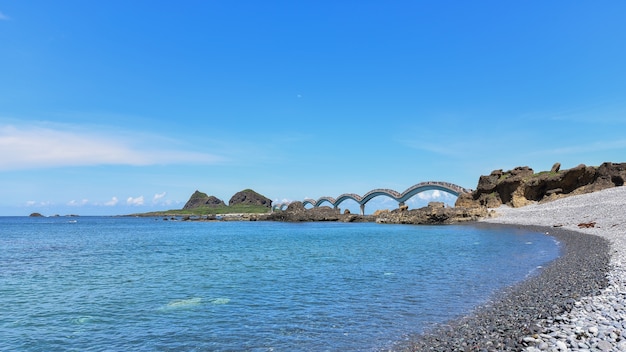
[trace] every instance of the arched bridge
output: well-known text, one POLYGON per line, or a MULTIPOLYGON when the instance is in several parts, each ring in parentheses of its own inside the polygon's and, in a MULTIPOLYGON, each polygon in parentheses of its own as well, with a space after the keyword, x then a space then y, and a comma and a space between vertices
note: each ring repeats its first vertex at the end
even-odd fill
MULTIPOLYGON (((344 201, 350 199, 354 200, 360 205, 361 215, 364 215, 364 211, 365 205, 372 199, 378 196, 387 196, 399 202, 401 207, 405 202, 415 195, 426 191, 437 190, 446 192, 458 197, 459 194, 472 192, 472 190, 447 182, 433 181, 429 181, 419 183, 410 187, 401 193, 391 189, 375 189, 362 196, 352 193, 346 193, 341 195, 336 198, 324 196, 316 200, 307 198, 303 202, 304 205, 310 204, 317 207, 326 202, 336 208, 344 201)), ((282 209, 290 203, 279 203, 274 206, 274 209, 282 209)))

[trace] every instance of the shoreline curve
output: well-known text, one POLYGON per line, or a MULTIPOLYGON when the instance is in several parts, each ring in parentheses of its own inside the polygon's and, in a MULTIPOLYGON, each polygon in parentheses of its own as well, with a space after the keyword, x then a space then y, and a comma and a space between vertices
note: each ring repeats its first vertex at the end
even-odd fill
POLYGON ((626 187, 616 187, 597 192, 564 198, 547 203, 530 205, 522 208, 497 208, 498 217, 478 221, 467 226, 497 226, 520 227, 535 231, 546 233, 560 241, 563 247, 563 254, 530 278, 499 292, 486 304, 477 308, 470 314, 453 321, 438 325, 423 334, 409 336, 408 341, 393 347, 398 351, 520 351, 580 350, 626 351, 626 325, 626 269, 622 262, 626 262, 626 214, 622 209, 626 203, 626 187), (594 227, 582 228, 577 225, 592 223, 594 227))

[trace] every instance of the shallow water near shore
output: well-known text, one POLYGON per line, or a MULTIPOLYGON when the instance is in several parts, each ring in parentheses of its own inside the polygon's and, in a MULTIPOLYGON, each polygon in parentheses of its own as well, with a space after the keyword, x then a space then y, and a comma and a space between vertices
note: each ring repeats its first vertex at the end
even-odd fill
POLYGON ((266 351, 306 350, 313 351, 372 351, 387 348, 405 336, 467 313, 499 289, 523 280, 559 255, 559 246, 553 238, 523 229, 458 226, 422 226, 332 223, 217 222, 213 223, 169 222, 147 218, 110 218, 106 217, 52 218, 0 217, 0 350, 200 350, 223 351, 237 350, 266 351))

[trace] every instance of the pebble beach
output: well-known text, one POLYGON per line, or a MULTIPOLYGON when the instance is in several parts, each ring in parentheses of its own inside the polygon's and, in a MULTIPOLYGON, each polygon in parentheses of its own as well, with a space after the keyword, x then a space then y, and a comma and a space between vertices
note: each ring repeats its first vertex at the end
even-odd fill
POLYGON ((535 204, 520 208, 512 208, 505 206, 495 209, 496 216, 478 222, 477 226, 522 226, 543 232, 557 239, 562 245, 563 255, 531 278, 502 292, 471 314, 450 323, 438 326, 412 339, 410 345, 401 350, 415 351, 626 351, 626 187, 621 186, 583 195, 572 196, 541 204, 535 204))

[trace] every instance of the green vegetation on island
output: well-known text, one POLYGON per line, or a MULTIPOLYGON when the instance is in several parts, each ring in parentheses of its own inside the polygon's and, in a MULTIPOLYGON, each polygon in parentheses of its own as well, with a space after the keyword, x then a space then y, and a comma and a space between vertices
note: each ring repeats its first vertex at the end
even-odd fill
POLYGON ((182 209, 176 209, 138 214, 132 214, 136 216, 199 216, 212 215, 235 214, 258 214, 269 213, 271 209, 271 200, 268 198, 250 189, 245 189, 232 196, 228 204, 214 196, 210 196, 203 192, 196 190, 191 196, 185 205, 182 209))
POLYGON ((239 204, 231 206, 226 205, 218 206, 203 206, 191 209, 177 209, 144 213, 140 214, 132 214, 138 216, 196 216, 211 215, 234 214, 254 214, 267 213, 271 210, 264 206, 239 204))

